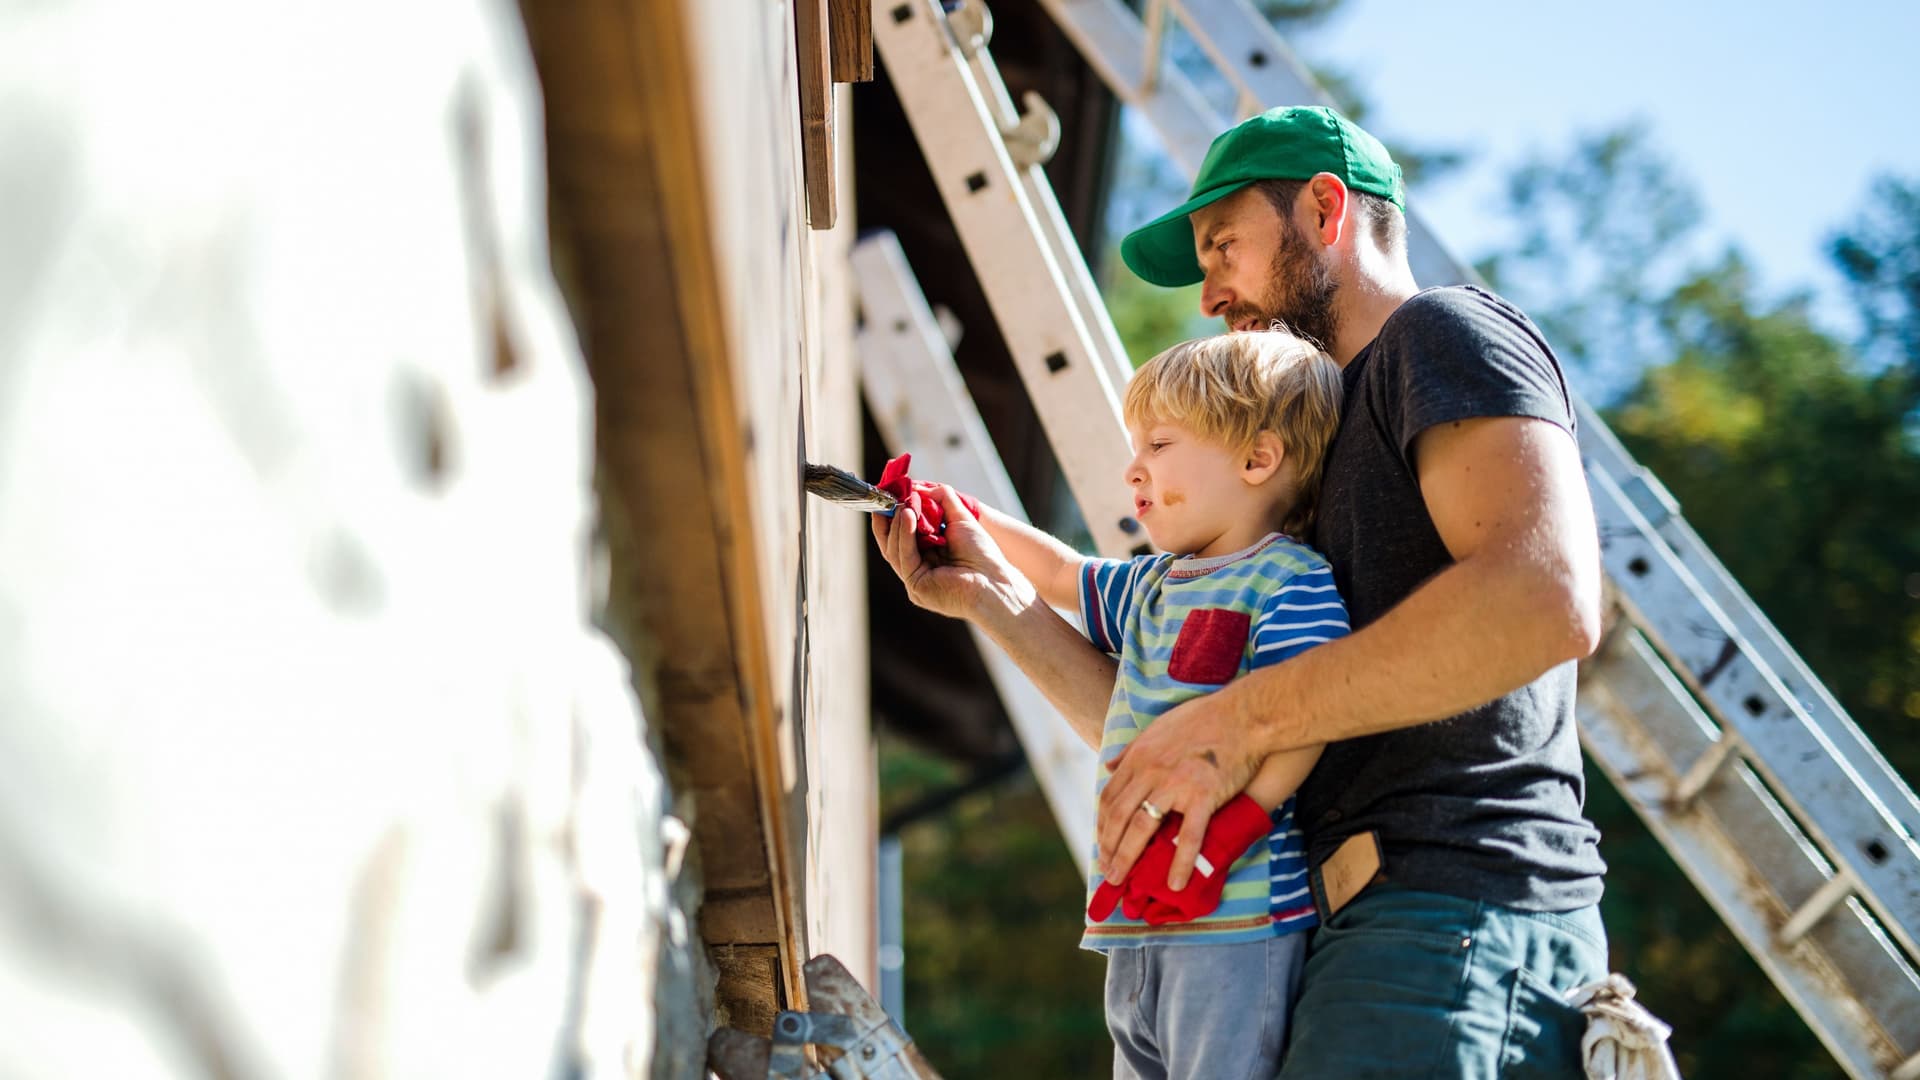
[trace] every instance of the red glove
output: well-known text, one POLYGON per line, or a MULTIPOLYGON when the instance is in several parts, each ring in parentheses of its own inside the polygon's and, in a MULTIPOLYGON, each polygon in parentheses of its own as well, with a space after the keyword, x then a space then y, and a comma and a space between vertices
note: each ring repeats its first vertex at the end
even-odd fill
MULTIPOLYGON (((944 509, 937 484, 911 480, 907 473, 911 454, 903 454, 888 461, 879 480, 874 486, 892 496, 901 504, 913 510, 916 515, 916 540, 921 548, 946 546, 944 509)), ((956 493, 964 506, 976 517, 980 514, 979 503, 970 495, 956 493)))
POLYGON ((1088 906, 1088 915, 1097 922, 1105 921, 1118 906, 1128 919, 1141 920, 1149 914, 1148 895, 1138 884, 1152 878, 1164 882, 1171 865, 1175 847, 1173 841, 1180 827, 1181 815, 1176 812, 1167 814, 1153 837, 1137 859, 1124 880, 1118 884, 1102 880, 1088 906))
POLYGON ((1089 905, 1088 914, 1097 921, 1105 921, 1117 903, 1128 918, 1143 919, 1153 926, 1193 920, 1216 911, 1231 867, 1254 843, 1265 839, 1272 830, 1271 816, 1243 793, 1226 802, 1210 820, 1201 845, 1200 857, 1185 889, 1171 890, 1166 881, 1182 819, 1181 814, 1169 812, 1123 883, 1117 886, 1102 882, 1089 905))

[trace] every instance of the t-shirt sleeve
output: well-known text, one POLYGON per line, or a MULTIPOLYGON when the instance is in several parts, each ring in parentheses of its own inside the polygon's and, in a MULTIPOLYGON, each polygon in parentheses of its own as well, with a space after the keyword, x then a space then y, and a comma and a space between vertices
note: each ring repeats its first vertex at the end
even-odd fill
POLYGON ((1430 291, 1411 298, 1383 332, 1380 351, 1389 368, 1382 388, 1389 396, 1378 411, 1411 469, 1410 449, 1417 435, 1434 426, 1472 418, 1508 416, 1543 418, 1574 435, 1575 423, 1570 396, 1559 363, 1538 330, 1525 315, 1498 298, 1476 289, 1457 288, 1430 291))
POLYGON ((1255 669, 1279 663, 1315 646, 1348 635, 1349 626, 1345 605, 1335 585, 1330 567, 1322 562, 1290 577, 1264 600, 1252 630, 1253 652, 1248 667, 1255 669))
POLYGON ((1150 555, 1124 560, 1092 558, 1083 563, 1080 587, 1080 614, 1088 637, 1096 647, 1109 654, 1118 655, 1121 651, 1121 630, 1130 612, 1135 585, 1149 566, 1165 555, 1150 555))

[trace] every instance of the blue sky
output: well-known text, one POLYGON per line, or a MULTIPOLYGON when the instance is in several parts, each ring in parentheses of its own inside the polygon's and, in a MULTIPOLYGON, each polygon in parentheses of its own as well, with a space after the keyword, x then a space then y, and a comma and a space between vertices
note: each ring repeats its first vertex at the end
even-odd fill
POLYGON ((1700 193, 1707 214, 1703 232, 1714 248, 1735 242, 1755 261, 1769 290, 1815 287, 1823 320, 1844 329, 1846 306, 1823 253, 1825 237, 1853 216, 1873 174, 1886 171, 1920 177, 1920 65, 1912 57, 1920 32, 1920 3, 1828 3, 1614 0, 1598 4, 1385 0, 1349 0, 1339 16, 1291 41, 1305 59, 1349 72, 1370 102, 1369 128, 1420 145, 1455 146, 1475 153, 1473 165, 1413 195, 1414 204, 1458 254, 1474 258, 1501 242, 1501 179, 1528 151, 1567 149, 1576 133, 1598 131, 1638 116, 1649 124, 1655 144, 1700 193))

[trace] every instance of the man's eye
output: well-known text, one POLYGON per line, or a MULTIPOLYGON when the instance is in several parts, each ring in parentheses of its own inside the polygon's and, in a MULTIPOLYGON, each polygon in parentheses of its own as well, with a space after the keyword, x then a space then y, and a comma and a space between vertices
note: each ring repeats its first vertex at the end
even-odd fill
POLYGON ((1225 254, 1232 245, 1233 241, 1223 241, 1216 244, 1217 249, 1221 254, 1225 254))

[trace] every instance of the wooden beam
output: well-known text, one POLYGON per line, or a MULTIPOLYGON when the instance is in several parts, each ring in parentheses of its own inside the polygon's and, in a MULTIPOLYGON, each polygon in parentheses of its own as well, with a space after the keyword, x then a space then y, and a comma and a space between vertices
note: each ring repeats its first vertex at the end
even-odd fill
POLYGON ((829 0, 794 0, 796 55, 799 78, 800 133, 802 142, 808 223, 813 230, 831 229, 836 219, 833 87, 828 9, 829 0))
POLYGON ((710 945, 724 950, 739 942, 738 964, 720 964, 720 999, 759 1018, 804 999, 805 936, 793 839, 804 823, 790 819, 778 745, 777 692, 764 629, 765 589, 752 540, 755 517, 746 457, 752 437, 739 410, 737 349, 717 297, 727 292, 715 226, 727 210, 706 170, 705 141, 726 136, 700 127, 699 6, 677 0, 582 0, 522 7, 543 86, 554 218, 572 255, 574 299, 596 397, 598 449, 614 565, 614 614, 660 696, 660 726, 677 782, 695 803, 695 835, 714 910, 701 923, 710 945))
POLYGON ((832 80, 837 83, 868 82, 874 78, 873 44, 871 20, 871 0, 830 0, 831 62, 832 80))

